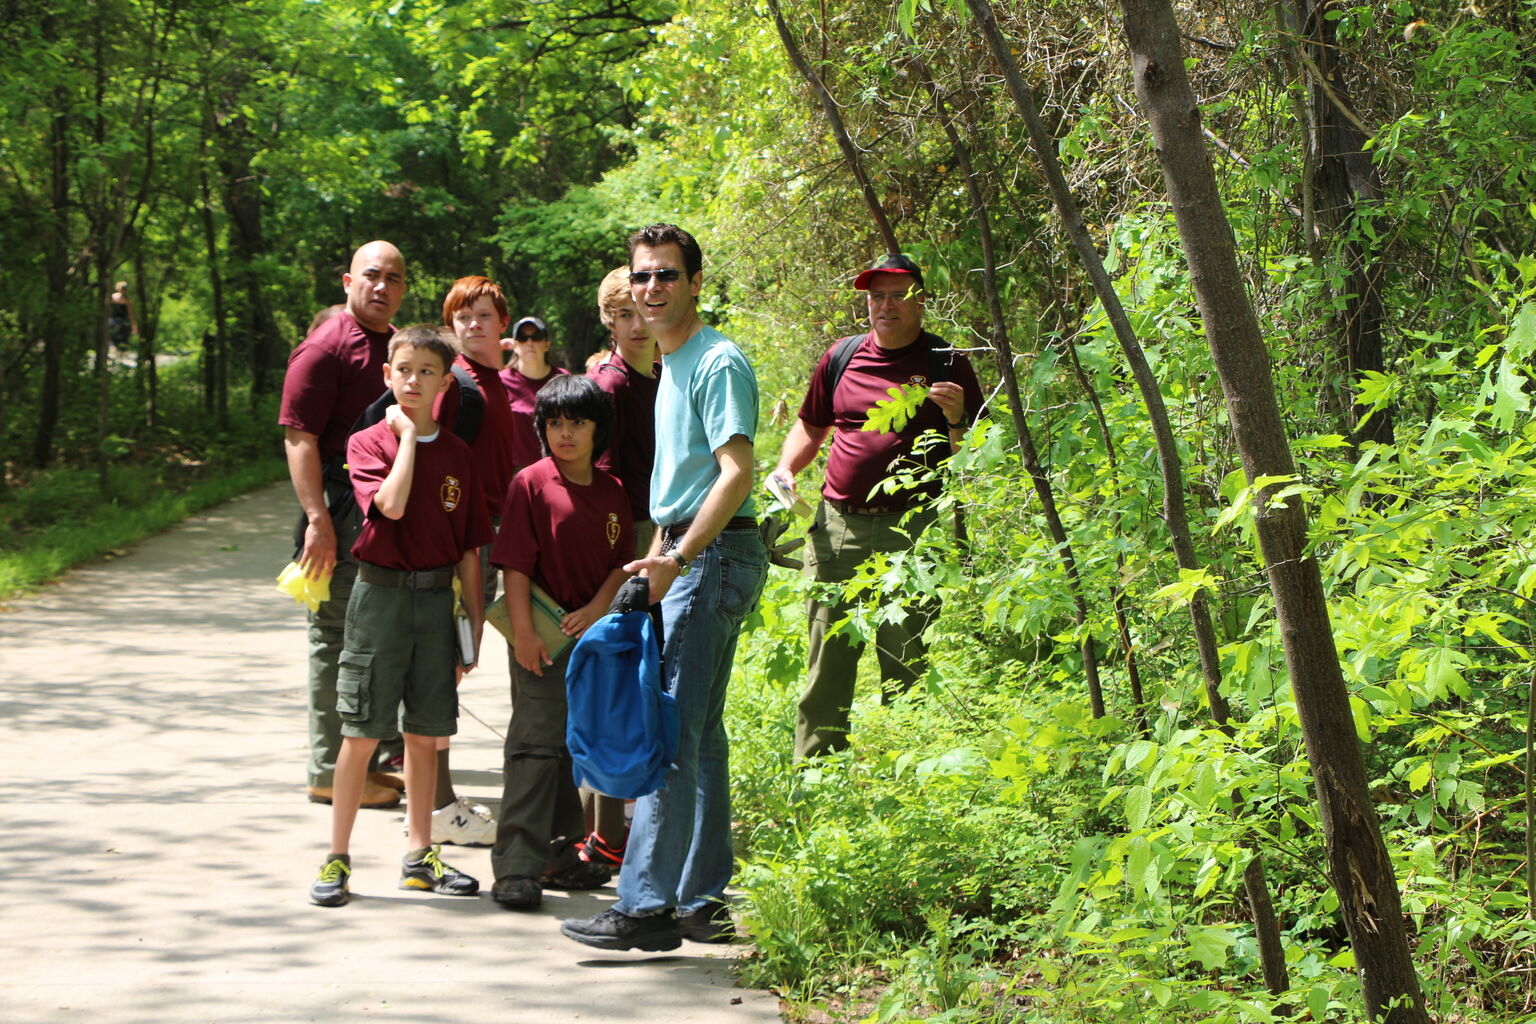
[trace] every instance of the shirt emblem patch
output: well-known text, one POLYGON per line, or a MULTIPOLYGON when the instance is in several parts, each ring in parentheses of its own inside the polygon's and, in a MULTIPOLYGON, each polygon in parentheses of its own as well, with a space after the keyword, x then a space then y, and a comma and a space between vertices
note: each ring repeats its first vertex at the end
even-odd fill
POLYGON ((440 496, 443 509, 450 512, 455 510, 461 501, 462 493, 459 478, 448 474, 443 480, 440 490, 440 496))
POLYGON ((606 530, 611 549, 615 547, 621 530, 617 515, 609 512, 606 530))
POLYGON ((909 377, 908 384, 914 386, 926 386, 928 383, 926 376, 919 374, 915 374, 909 377))

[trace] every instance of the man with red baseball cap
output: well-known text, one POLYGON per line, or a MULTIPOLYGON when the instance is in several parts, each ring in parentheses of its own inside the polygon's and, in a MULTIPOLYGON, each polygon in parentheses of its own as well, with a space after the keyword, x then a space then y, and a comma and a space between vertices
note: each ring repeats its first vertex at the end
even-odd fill
MULTIPOLYGON (((908 255, 889 254, 855 277, 854 288, 866 291, 871 330, 836 342, 818 362, 797 419, 784 443, 774 475, 792 491, 794 476, 812 461, 830 432, 832 437, 821 501, 809 533, 805 571, 817 582, 840 586, 853 577, 859 565, 872 554, 907 550, 936 519, 930 503, 941 487, 936 480, 890 491, 879 487, 890 476, 937 467, 953 450, 983 402, 979 384, 968 358, 921 328, 926 295, 921 269, 908 255), (925 389, 925 398, 907 426, 891 433, 864 429, 869 411, 895 387, 925 389), (936 431, 949 442, 919 443, 923 434, 936 431)), ((799 703, 795 751, 799 759, 846 748, 850 709, 862 644, 846 631, 830 632, 847 614, 850 604, 824 587, 809 602, 809 659, 807 683, 799 703)), ((927 652, 922 633, 938 608, 935 601, 907 607, 903 621, 881 624, 875 637, 884 701, 906 690, 925 670, 927 652)))

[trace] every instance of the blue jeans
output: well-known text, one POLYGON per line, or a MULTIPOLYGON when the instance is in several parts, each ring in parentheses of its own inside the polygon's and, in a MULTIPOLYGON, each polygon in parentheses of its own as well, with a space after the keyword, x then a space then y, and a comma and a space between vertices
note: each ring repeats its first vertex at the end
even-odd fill
POLYGON ((722 897, 733 871, 728 741, 722 717, 741 623, 758 603, 767 572, 767 556, 756 528, 725 530, 693 561, 688 575, 677 578, 663 600, 664 643, 662 654, 662 684, 678 701, 681 736, 676 763, 659 791, 638 800, 618 886, 618 911, 635 917, 674 908, 691 913, 722 897))

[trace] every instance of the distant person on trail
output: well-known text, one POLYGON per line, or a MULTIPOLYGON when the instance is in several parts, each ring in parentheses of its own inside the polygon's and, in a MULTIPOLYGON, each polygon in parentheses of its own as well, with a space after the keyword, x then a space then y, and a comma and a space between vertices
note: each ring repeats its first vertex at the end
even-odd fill
POLYGON ((109 337, 112 345, 120 355, 125 351, 132 335, 137 335, 139 331, 133 306, 128 293, 128 281, 117 281, 109 300, 109 337))
MULTIPOLYGON (((612 400, 615 421, 609 444, 595 462, 598 468, 614 475, 624 487, 634 522, 635 558, 643 558, 650 548, 654 527, 649 513, 650 483, 655 451, 655 407, 660 374, 656 342, 636 307, 630 287, 628 266, 620 266, 605 276, 598 289, 598 308, 601 321, 611 332, 609 349, 593 354, 596 361, 586 372, 612 400)), ((590 831, 581 848, 582 859, 615 867, 621 865, 627 840, 626 802, 584 789, 582 793, 590 831)))
POLYGON ((433 325, 415 325, 392 337, 382 377, 395 399, 382 420, 352 434, 345 447, 348 471, 363 524, 353 551, 360 565, 349 603, 337 691, 343 743, 335 771, 330 850, 309 893, 312 903, 339 907, 350 899, 350 839, 374 750, 380 740, 402 733, 405 742, 408 846, 398 887, 461 896, 477 895, 478 881, 444 863, 430 839, 436 768, 436 739, 456 732, 458 680, 476 664, 473 654, 464 657, 455 623, 454 577, 460 582, 474 650, 478 649, 483 623, 479 547, 492 538, 471 446, 434 420, 433 407, 449 380, 456 352, 433 325))
MULTIPOLYGON (((330 599, 309 615, 309 738, 308 795, 311 802, 332 803, 335 764, 342 745, 335 684, 342 649, 346 610, 358 567, 350 551, 362 526, 362 515, 350 498, 352 487, 344 468, 347 438, 360 415, 380 394, 380 374, 394 329, 390 323, 406 292, 406 265, 398 249, 386 241, 373 241, 358 249, 341 281, 347 297, 344 309, 320 323, 290 354, 278 422, 283 427, 290 478, 306 519, 296 561, 309 577, 317 580, 331 572, 330 599), (346 510, 333 522, 331 507, 346 510)), ((362 807, 387 808, 398 805, 403 782, 396 776, 371 772, 362 793, 362 807)))
MULTIPOLYGON (((937 482, 891 492, 876 487, 894 473, 939 465, 953 450, 982 403, 981 389, 968 358, 921 328, 925 297, 921 268, 905 255, 889 255, 855 277, 854 288, 866 290, 871 331, 839 340, 820 358, 796 421, 785 439, 774 476, 793 492, 795 475, 811 463, 830 432, 832 437, 821 501, 809 533, 804 569, 822 588, 809 599, 808 679, 797 709, 795 757, 807 759, 848 746, 849 717, 862 644, 846 632, 829 633, 847 614, 850 604, 827 593, 847 582, 870 554, 907 551, 936 518, 929 505, 939 490, 937 482), (868 411, 895 386, 915 386, 929 389, 915 417, 896 433, 863 430, 868 411), (924 431, 937 431, 950 443, 914 444, 924 431)), ((938 608, 931 600, 907 608, 903 621, 879 625, 876 638, 884 701, 906 690, 925 672, 927 649, 922 635, 938 608)))
POLYGON ((656 455, 651 481, 650 516, 659 527, 647 556, 624 567, 648 574, 651 602, 660 602, 664 627, 662 685, 676 699, 681 727, 676 763, 659 791, 639 799, 619 879, 617 904, 590 918, 565 920, 561 933, 578 942, 603 949, 660 951, 677 948, 683 939, 728 943, 735 933, 723 892, 733 872, 728 749, 723 712, 741 622, 757 605, 768 563, 753 504, 753 444, 758 422, 758 387, 753 369, 737 345, 699 319, 696 300, 703 284, 702 252, 691 234, 674 225, 658 223, 635 233, 629 240, 631 293, 659 347, 664 367, 656 405, 656 455))
MULTIPOLYGON (((500 340, 510 321, 506 300, 498 286, 483 276, 466 276, 454 282, 443 302, 443 319, 460 350, 454 365, 468 371, 480 388, 483 398, 483 419, 471 445, 493 531, 500 522, 504 497, 513 475, 513 422, 504 384, 499 375, 503 361, 500 340)), ((431 842, 470 846, 490 846, 495 840, 495 822, 486 807, 456 794, 451 776, 448 736, 437 740, 438 759, 431 830, 431 842)), ((442 426, 452 431, 458 422, 461 401, 459 381, 451 378, 438 401, 435 417, 442 426)), ((495 599, 496 575, 489 567, 490 543, 481 547, 482 594, 485 606, 495 599)))
POLYGON ((500 374, 509 401, 514 423, 513 443, 514 473, 541 459, 541 443, 534 424, 535 398, 539 391, 557 376, 567 374, 567 370, 552 365, 548 360, 550 342, 545 323, 536 317, 526 315, 514 325, 512 333, 514 358, 500 374))
POLYGON ((543 889, 588 890, 604 886, 611 878, 611 867, 581 859, 577 847, 585 834, 583 810, 566 741, 568 707, 565 680, 573 644, 552 650, 535 629, 534 586, 566 612, 558 626, 563 637, 577 638, 605 613, 628 574, 623 567, 634 558, 627 493, 616 479, 593 466, 609 439, 613 418, 608 398, 589 378, 565 375, 541 390, 536 399, 536 425, 548 455, 518 473, 507 493, 504 520, 491 561, 504 570, 507 607, 514 632, 511 673, 511 717, 504 746, 503 793, 492 862, 495 875, 492 898, 507 910, 531 910, 541 905, 543 889))

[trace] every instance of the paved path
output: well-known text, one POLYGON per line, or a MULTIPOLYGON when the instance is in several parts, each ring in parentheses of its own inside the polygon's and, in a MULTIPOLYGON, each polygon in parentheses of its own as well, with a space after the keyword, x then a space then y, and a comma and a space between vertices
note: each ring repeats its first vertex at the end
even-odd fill
MULTIPOLYGON (((304 635, 301 612, 271 584, 290 553, 284 541, 296 508, 285 484, 237 499, 146 542, 125 557, 89 567, 0 613, 0 1021, 22 1024, 148 1024, 389 1020, 427 1024, 473 1021, 777 1022, 777 1002, 770 994, 736 988, 727 958, 738 951, 688 943, 675 955, 605 954, 573 944, 558 934, 559 918, 593 913, 613 899, 613 892, 549 894, 538 914, 505 913, 485 895, 473 901, 397 890, 401 812, 362 811, 354 841, 353 902, 340 910, 312 907, 305 893, 326 847, 329 809, 305 802, 304 635)), ((463 683, 464 716, 455 743, 455 779, 460 791, 495 807, 508 686, 504 657, 495 655, 463 683)), ((450 860, 490 885, 488 851, 451 848, 450 860)))

